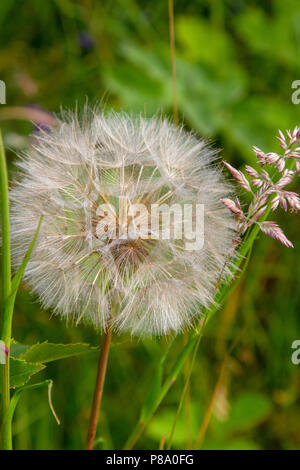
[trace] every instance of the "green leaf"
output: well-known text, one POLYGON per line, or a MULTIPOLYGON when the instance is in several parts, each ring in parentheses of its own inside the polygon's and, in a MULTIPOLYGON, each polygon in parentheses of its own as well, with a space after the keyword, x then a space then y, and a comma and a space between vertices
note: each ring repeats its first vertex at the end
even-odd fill
POLYGON ((227 423, 223 423, 227 431, 246 431, 255 427, 268 418, 272 409, 272 404, 269 398, 259 393, 251 392, 246 392, 237 399, 233 404, 227 423))
POLYGON ((10 350, 10 356, 14 358, 21 358, 19 357, 27 351, 30 347, 29 345, 22 344, 14 341, 13 339, 12 342, 10 350))
POLYGON ((45 368, 43 364, 29 362, 19 359, 10 358, 10 387, 19 387, 23 385, 29 381, 32 376, 45 368))
MULTIPOLYGON (((27 362, 24 360, 11 357, 10 356, 10 388, 14 388, 22 386, 29 381, 32 376, 45 368, 44 364, 27 362)), ((0 374, 0 384, 2 387, 2 374, 0 374)))
POLYGON ((199 17, 193 16, 182 15, 177 17, 176 26, 176 35, 177 41, 183 46, 185 58, 189 61, 197 61, 209 64, 213 67, 217 67, 218 64, 214 57, 219 57, 222 62, 222 65, 226 67, 235 63, 234 58, 234 46, 230 35, 226 34, 222 29, 213 28, 210 23, 199 17), (205 44, 205 47, 199 47, 199 44, 205 44))
POLYGON ((233 439, 221 440, 212 438, 206 441, 202 447, 203 450, 260 450, 260 446, 256 442, 246 439, 239 438, 232 440, 233 439))
POLYGON ((51 362, 57 360, 80 355, 93 352, 98 351, 98 347, 92 347, 88 344, 83 343, 67 344, 59 344, 49 343, 46 341, 42 343, 38 343, 32 346, 24 352, 20 357, 26 361, 36 363, 44 363, 51 362))
MULTIPOLYGON (((153 440, 158 443, 159 443, 164 435, 170 436, 170 432, 172 428, 172 424, 174 420, 174 410, 171 408, 161 410, 156 416, 154 416, 147 429, 145 433, 153 440)), ((178 418, 177 425, 174 432, 172 440, 173 446, 176 449, 185 447, 187 436, 186 421, 186 417, 182 413, 178 418)), ((190 436, 193 440, 196 438, 198 429, 198 424, 196 411, 196 407, 192 406, 191 420, 189 424, 189 430, 190 436)))
POLYGON ((260 448, 258 444, 252 441, 245 439, 237 439, 228 443, 226 447, 225 446, 225 450, 259 450, 260 448))

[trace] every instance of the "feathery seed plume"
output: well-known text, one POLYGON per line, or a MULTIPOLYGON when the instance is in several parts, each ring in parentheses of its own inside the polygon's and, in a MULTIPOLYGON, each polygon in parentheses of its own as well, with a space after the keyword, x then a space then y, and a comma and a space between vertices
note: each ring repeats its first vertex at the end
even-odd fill
POLYGON ((229 196, 233 189, 225 181, 219 168, 215 163, 216 151, 181 127, 176 127, 165 119, 136 117, 121 113, 106 113, 86 109, 81 116, 71 112, 63 113, 58 124, 46 132, 40 131, 33 145, 18 164, 22 174, 11 191, 11 214, 13 259, 15 267, 19 265, 32 238, 41 215, 43 220, 36 243, 25 273, 25 279, 46 307, 70 321, 91 324, 98 329, 106 330, 110 323, 116 331, 130 331, 134 334, 164 334, 172 330, 177 331, 191 324, 213 300, 216 282, 230 271, 226 266, 235 233, 234 218, 220 200, 229 196), (185 235, 165 237, 158 235, 157 228, 161 228, 163 215, 169 220, 172 234, 178 229, 175 215, 183 213, 184 205, 204 206, 203 244, 201 248, 185 249, 185 235), (162 213, 155 216, 155 228, 150 224, 148 216, 152 205, 164 206, 162 213), (175 210, 168 214, 167 204, 175 210), (124 219, 123 212, 130 216, 124 219))

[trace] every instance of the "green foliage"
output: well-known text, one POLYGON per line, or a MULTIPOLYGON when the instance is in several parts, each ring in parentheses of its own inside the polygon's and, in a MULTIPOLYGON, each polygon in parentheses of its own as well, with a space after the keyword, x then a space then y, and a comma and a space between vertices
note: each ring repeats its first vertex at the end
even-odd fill
POLYGON ((32 385, 28 385, 20 388, 15 392, 10 402, 8 410, 3 419, 1 432, 2 445, 1 447, 8 450, 12 450, 12 443, 10 438, 7 442, 7 436, 9 436, 11 432, 11 425, 14 415, 16 407, 19 401, 21 395, 24 391, 29 390, 37 389, 46 386, 48 387, 48 401, 49 407, 57 423, 60 424, 60 422, 55 412, 52 402, 51 392, 53 384, 52 380, 46 380, 43 382, 37 383, 32 385))
MULTIPOLYGON (((97 347, 91 347, 87 344, 80 343, 74 344, 56 344, 45 342, 40 344, 40 343, 31 346, 20 344, 15 341, 11 348, 10 365, 10 387, 14 389, 22 386, 30 380, 32 376, 46 368, 45 364, 50 362, 68 358, 98 351, 97 347)), ((1 390, 2 378, 0 375, 0 388, 1 390)))
POLYGON ((239 397, 233 404, 229 415, 228 424, 224 427, 231 432, 242 432, 251 429, 260 424, 268 418, 272 409, 272 403, 270 399, 262 394, 250 392, 246 392, 239 397))
POLYGON ((31 362, 35 362, 46 363, 58 360, 89 353, 93 352, 98 351, 98 348, 92 348, 87 344, 80 343, 74 344, 56 344, 50 343, 46 342, 36 344, 26 349, 26 350, 20 357, 25 360, 31 362))
MULTIPOLYGON (((40 371, 46 367, 43 364, 27 362, 23 360, 11 357, 10 360, 10 387, 13 388, 20 387, 29 381, 32 376, 36 374, 40 371)), ((0 379, 0 385, 2 380, 0 379)))

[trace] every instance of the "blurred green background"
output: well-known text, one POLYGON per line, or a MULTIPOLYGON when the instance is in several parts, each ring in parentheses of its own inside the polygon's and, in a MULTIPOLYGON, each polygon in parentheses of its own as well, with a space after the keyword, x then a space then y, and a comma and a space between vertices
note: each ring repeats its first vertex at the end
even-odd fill
MULTIPOLYGON (((69 107, 102 101, 106 106, 150 115, 159 111, 172 118, 172 91, 167 0, 81 0, 0 0, 0 79, 6 82, 7 106, 0 105, 0 120, 12 176, 15 152, 25 149, 32 141, 31 133, 36 130, 30 122, 32 110, 41 108, 48 112, 59 112, 60 106, 69 107)), ((175 431, 172 448, 189 448, 199 432, 229 344, 246 325, 246 330, 226 364, 223 379, 216 393, 213 414, 201 448, 210 449, 300 449, 300 367, 291 362, 291 343, 300 336, 299 258, 299 222, 296 215, 277 213, 277 219, 296 249, 288 249, 262 234, 258 240, 245 278, 224 309, 216 314, 207 329, 199 350, 188 394, 175 431)), ((267 151, 279 150, 275 138, 278 128, 284 130, 300 124, 300 106, 292 103, 292 82, 300 79, 300 5, 298 0, 192 0, 175 0, 176 69, 179 116, 185 126, 210 139, 221 149, 223 158, 238 167, 256 162, 251 146, 256 145, 267 151)), ((39 381, 48 376, 54 380, 53 400, 62 424, 57 426, 49 410, 45 390, 23 394, 14 425, 14 444, 16 449, 80 449, 84 446, 97 363, 97 354, 54 362, 32 380, 39 381)), ((102 439, 96 447, 104 449, 121 448, 135 424, 158 362, 167 344, 167 339, 136 340, 124 335, 113 339, 99 432, 102 439)), ((89 328, 66 328, 63 322, 43 310, 23 285, 17 299, 14 322, 14 337, 25 345, 46 340, 64 343, 82 341, 98 346, 100 338, 89 328)), ((164 435, 170 431, 184 382, 184 373, 174 385, 136 446, 140 449, 158 448, 164 435)), ((178 353, 185 341, 184 335, 176 348, 178 353)))

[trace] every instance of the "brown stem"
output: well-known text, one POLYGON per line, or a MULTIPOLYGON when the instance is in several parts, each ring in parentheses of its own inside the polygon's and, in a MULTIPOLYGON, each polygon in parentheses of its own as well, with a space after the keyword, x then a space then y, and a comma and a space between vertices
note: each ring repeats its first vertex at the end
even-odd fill
POLYGON ((111 340, 111 328, 109 327, 106 332, 103 338, 99 360, 97 376, 94 394, 91 414, 87 439, 86 446, 86 450, 92 450, 94 446, 94 442, 97 428, 99 414, 103 392, 107 366, 109 352, 111 340))

